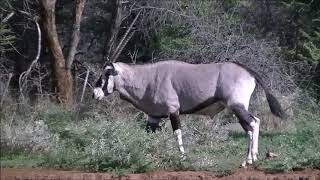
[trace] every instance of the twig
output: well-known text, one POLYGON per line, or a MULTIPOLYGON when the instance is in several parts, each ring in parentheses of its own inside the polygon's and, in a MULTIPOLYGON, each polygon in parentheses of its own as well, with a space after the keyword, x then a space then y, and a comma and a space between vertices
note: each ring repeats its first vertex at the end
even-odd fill
POLYGON ((41 97, 43 97, 42 94, 43 94, 42 87, 42 80, 41 73, 40 64, 38 64, 38 69, 37 67, 38 71, 38 81, 39 85, 38 83, 38 89, 41 95, 41 97))
POLYGON ((0 108, 1 107, 4 101, 4 97, 5 97, 9 87, 11 79, 13 75, 13 73, 9 73, 9 75, 5 88, 1 98, 0 104, 0 108))
POLYGON ((66 68, 69 69, 70 69, 74 60, 74 59, 80 39, 80 30, 81 18, 83 11, 86 0, 76 0, 75 15, 75 22, 73 25, 73 29, 70 44, 70 48, 68 54, 68 56, 65 62, 66 64, 66 68))
MULTIPOLYGON (((91 84, 90 83, 88 79, 87 86, 88 87, 92 90, 94 89, 94 86, 91 84)), ((76 79, 79 79, 81 81, 85 81, 85 79, 79 77, 76 79)), ((91 70, 90 72, 92 72, 91 70)))
POLYGON ((90 72, 90 70, 87 70, 86 75, 85 81, 84 84, 82 91, 81 98, 80 97, 80 102, 82 102, 84 95, 86 87, 88 81, 88 77, 90 72))
POLYGON ((6 16, 1 22, 1 23, 5 23, 16 13, 12 12, 6 16))
POLYGON ((165 11, 169 13, 177 15, 182 17, 193 18, 197 18, 193 16, 190 16, 176 12, 170 9, 158 7, 148 6, 142 6, 140 7, 135 8, 131 9, 134 11, 136 10, 140 10, 140 11, 144 9, 152 9, 160 11, 165 11))
POLYGON ((35 58, 32 62, 28 69, 22 73, 21 74, 19 77, 19 86, 21 94, 22 94, 22 90, 26 82, 26 79, 29 74, 30 74, 31 70, 33 67, 37 62, 40 56, 41 48, 41 32, 40 27, 37 21, 37 19, 35 19, 36 27, 37 25, 38 35, 38 47, 37 54, 35 58))
POLYGON ((128 53, 130 57, 133 64, 136 64, 136 62, 138 51, 136 48, 133 53, 130 52, 128 53))

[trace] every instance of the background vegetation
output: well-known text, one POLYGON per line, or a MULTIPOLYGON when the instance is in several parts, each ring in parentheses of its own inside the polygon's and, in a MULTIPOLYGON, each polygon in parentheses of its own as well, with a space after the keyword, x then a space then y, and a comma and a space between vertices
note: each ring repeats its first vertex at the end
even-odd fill
POLYGON ((319 112, 320 88, 320 30, 320 2, 312 0, 285 0, 277 1, 267 0, 257 1, 251 0, 229 1, 207 0, 200 1, 184 0, 161 1, 153 0, 135 0, 125 1, 115 0, 101 1, 97 0, 57 1, 53 7, 45 0, 34 1, 24 0, 1 0, 0 5, 0 99, 1 137, 1 167, 43 167, 97 171, 111 171, 121 174, 132 172, 142 172, 159 169, 184 170, 206 170, 224 172, 230 172, 237 168, 244 157, 246 142, 245 136, 231 112, 226 111, 213 118, 198 116, 183 116, 183 135, 188 156, 184 161, 180 159, 170 125, 165 119, 162 123, 163 131, 153 134, 144 133, 145 115, 125 102, 120 101, 117 95, 111 96, 103 103, 91 100, 92 87, 103 65, 108 61, 120 61, 130 63, 149 63, 169 59, 173 59, 193 63, 202 63, 236 61, 245 64, 259 72, 279 99, 286 111, 290 116, 288 120, 280 120, 271 115, 265 101, 264 95, 258 88, 253 97, 250 110, 262 120, 259 162, 254 166, 266 170, 287 170, 301 168, 320 168, 320 116, 319 112), (46 8, 54 9, 55 22, 49 19, 46 8), (265 154, 271 152, 279 155, 272 159, 265 158, 265 154), (52 25, 56 26, 57 41, 53 41, 54 29, 52 25), (57 62, 64 62, 63 68, 56 67, 57 62), (40 40, 37 22, 40 26, 41 31, 40 40), (82 21, 77 25, 76 17, 82 21), (76 44, 77 29, 79 40, 76 44), (54 47, 62 50, 57 53, 54 47), (69 86, 60 86, 65 82, 69 86))

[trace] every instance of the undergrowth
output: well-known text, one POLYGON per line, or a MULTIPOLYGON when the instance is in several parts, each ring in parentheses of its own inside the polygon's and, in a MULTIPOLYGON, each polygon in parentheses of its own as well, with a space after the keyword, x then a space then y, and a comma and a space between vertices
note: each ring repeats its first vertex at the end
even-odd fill
MULTIPOLYGON (((101 114, 95 107, 81 114, 80 118, 76 118, 74 111, 68 111, 51 103, 44 105, 38 106, 27 116, 9 113, 4 116, 9 119, 15 118, 15 121, 1 121, 1 167, 41 167, 63 169, 76 169, 94 171, 103 171, 112 172, 119 175, 157 170, 206 170, 225 173, 237 169, 245 157, 246 147, 246 135, 241 131, 229 131, 225 122, 199 116, 182 116, 183 135, 187 156, 185 160, 181 159, 168 119, 162 122, 162 132, 148 134, 144 131, 145 123, 145 116, 141 113, 121 113, 109 115, 110 109, 101 114)), ((313 114, 307 111, 302 111, 295 116, 294 120, 289 120, 292 128, 284 130, 276 130, 262 129, 259 140, 259 161, 254 165, 258 168, 269 171, 281 171, 304 168, 320 168, 320 115, 316 113, 313 114), (279 156, 271 160, 264 158, 267 152, 275 153, 279 156)))

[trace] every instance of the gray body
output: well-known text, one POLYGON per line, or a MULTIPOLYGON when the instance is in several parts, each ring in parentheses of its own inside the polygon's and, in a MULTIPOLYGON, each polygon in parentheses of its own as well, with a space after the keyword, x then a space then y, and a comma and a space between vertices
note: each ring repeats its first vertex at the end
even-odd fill
POLYGON ((180 114, 190 114, 192 113, 208 115, 214 115, 222 110, 227 105, 233 103, 244 103, 239 101, 243 99, 236 99, 237 93, 244 90, 242 84, 248 87, 244 89, 248 92, 242 96, 250 96, 255 86, 255 79, 244 69, 236 64, 230 63, 203 64, 197 65, 174 61, 166 61, 154 64, 142 65, 135 65, 131 66, 121 63, 117 63, 117 66, 121 68, 120 76, 115 79, 115 87, 120 93, 124 99, 128 100, 132 103, 139 109, 152 116, 157 117, 161 117, 166 116, 179 110, 180 114))
POLYGON ((192 64, 176 61, 163 61, 158 63, 143 65, 129 65, 122 63, 114 63, 110 64, 105 67, 105 72, 98 81, 94 90, 94 98, 100 99, 114 91, 118 91, 123 99, 127 100, 137 108, 149 115, 148 123, 154 131, 162 117, 170 117, 173 130, 177 137, 180 151, 184 154, 184 149, 182 143, 182 138, 179 114, 198 114, 214 116, 225 108, 231 109, 238 118, 241 125, 248 134, 248 149, 247 157, 242 165, 250 164, 257 159, 259 128, 260 120, 248 112, 249 101, 257 82, 262 86, 266 93, 267 99, 272 112, 281 118, 284 114, 279 103, 274 96, 270 93, 257 73, 241 64, 233 63, 192 64))

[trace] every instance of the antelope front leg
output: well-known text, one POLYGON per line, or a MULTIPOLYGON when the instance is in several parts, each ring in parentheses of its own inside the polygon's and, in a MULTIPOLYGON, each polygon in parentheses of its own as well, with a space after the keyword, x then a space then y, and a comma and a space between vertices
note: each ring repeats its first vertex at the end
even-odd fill
POLYGON ((182 138, 181 125, 179 117, 179 113, 171 113, 169 117, 170 119, 173 131, 176 136, 179 149, 182 154, 182 157, 184 157, 185 153, 183 145, 182 138))
POLYGON ((145 129, 147 133, 148 132, 149 134, 150 130, 153 134, 154 133, 158 130, 161 130, 161 126, 160 128, 159 123, 161 120, 162 119, 158 118, 148 115, 147 125, 145 129))

